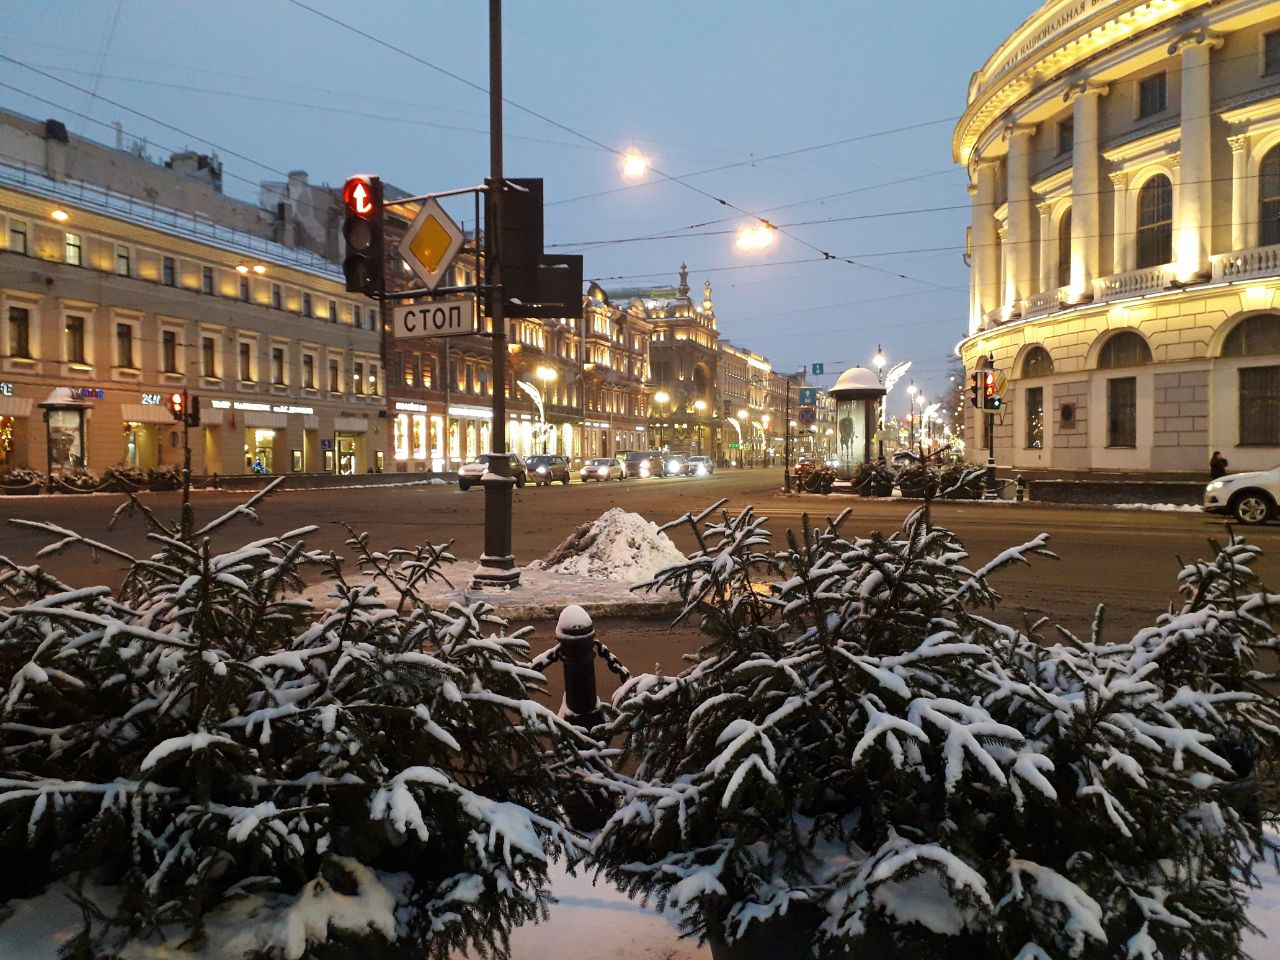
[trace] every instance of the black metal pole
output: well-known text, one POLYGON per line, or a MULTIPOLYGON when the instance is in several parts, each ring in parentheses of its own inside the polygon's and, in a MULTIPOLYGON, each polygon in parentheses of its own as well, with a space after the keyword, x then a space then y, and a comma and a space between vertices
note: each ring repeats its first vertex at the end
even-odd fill
POLYGON ((986 468, 985 481, 984 499, 996 499, 997 495, 996 484, 994 448, 995 450, 994 435, 994 427, 995 415, 994 411, 984 411, 986 419, 988 447, 988 455, 986 468))
POLYGON ((182 392, 183 428, 183 452, 181 526, 181 538, 186 540, 194 527, 190 496, 191 476, 191 453, 189 436, 191 413, 189 405, 190 401, 188 390, 184 387, 182 392))
POLYGON ((791 434, 789 410, 790 406, 790 390, 791 384, 790 375, 784 375, 785 392, 784 407, 784 489, 786 493, 792 492, 791 464, 791 434))
POLYGON ((506 453, 506 352, 505 307, 501 273, 501 238, 503 202, 505 187, 503 168, 501 0, 489 0, 490 132, 490 177, 488 183, 488 214, 485 230, 489 313, 492 325, 492 378, 493 382, 491 452, 497 455, 489 459, 483 485, 485 496, 484 551, 472 581, 473 589, 519 587, 520 576, 512 551, 512 490, 514 483, 506 453))

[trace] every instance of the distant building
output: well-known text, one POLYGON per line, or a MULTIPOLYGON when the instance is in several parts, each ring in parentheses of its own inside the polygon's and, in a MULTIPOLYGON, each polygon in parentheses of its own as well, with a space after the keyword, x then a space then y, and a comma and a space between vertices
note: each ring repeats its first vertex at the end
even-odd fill
POLYGON ((223 196, 217 157, 179 153, 163 166, 145 159, 142 150, 117 149, 68 135, 64 124, 0 112, 0 468, 17 465, 52 471, 181 465, 181 429, 162 404, 166 394, 184 389, 201 400, 201 424, 191 432, 193 470, 199 474, 265 472, 361 472, 382 467, 386 438, 380 326, 375 304, 346 293, 330 231, 337 201, 330 189, 310 187, 304 173, 291 174, 288 184, 264 188, 265 207, 223 196))
MULTIPOLYGON (((1234 470, 1273 467, 1280 442, 1280 6, 1248 0, 1055 0, 1039 7, 973 75, 963 116, 954 130, 954 156, 969 172, 972 202, 970 326, 958 349, 970 372, 987 356, 1009 380, 1003 409, 995 419, 996 462, 1016 467, 1203 473, 1212 450, 1222 449, 1234 470)), ((985 418, 966 405, 970 458, 985 459, 985 418)))

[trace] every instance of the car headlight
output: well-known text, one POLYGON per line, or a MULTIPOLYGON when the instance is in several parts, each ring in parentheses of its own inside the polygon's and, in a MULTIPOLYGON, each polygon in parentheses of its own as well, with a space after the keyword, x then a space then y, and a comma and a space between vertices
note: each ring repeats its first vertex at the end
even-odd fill
POLYGON ((649 467, 646 463, 640 466, 638 473, 642 477, 648 477, 650 473, 649 467))
POLYGON ((1226 484, 1220 480, 1215 480, 1207 485, 1206 490, 1214 490, 1223 488, 1226 484))
POLYGON ((707 471, 705 465, 700 464, 697 469, 697 475, 706 475, 707 471))
POLYGON ((673 460, 666 463, 666 468, 668 472, 675 472, 679 469, 680 465, 678 461, 673 460))
POLYGON ((597 474, 603 476, 607 476, 609 471, 607 467, 602 466, 602 467, 597 468, 597 474))

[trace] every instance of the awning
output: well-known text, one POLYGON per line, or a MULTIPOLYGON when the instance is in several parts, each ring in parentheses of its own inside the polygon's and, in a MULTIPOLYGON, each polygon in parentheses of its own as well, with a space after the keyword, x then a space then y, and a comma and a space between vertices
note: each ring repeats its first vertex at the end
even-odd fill
POLYGON ((243 425, 247 428, 287 428, 288 414, 259 411, 242 411, 241 415, 243 419, 243 425))
POLYGON ((347 417, 335 417, 334 422, 334 431, 342 433, 363 433, 368 431, 368 420, 363 418, 347 417))
POLYGON ((149 404, 121 403, 121 418, 123 422, 131 422, 161 424, 177 424, 165 406, 156 404, 149 404))
POLYGON ((30 417, 34 402, 31 398, 5 396, 0 398, 0 416, 19 418, 30 417))

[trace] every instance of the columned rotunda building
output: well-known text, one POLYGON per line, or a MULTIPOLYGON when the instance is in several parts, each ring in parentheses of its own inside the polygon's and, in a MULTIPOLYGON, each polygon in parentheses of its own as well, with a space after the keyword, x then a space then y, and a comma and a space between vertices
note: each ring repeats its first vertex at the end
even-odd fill
MULTIPOLYGON (((957 348, 970 372, 988 358, 1008 379, 1005 403, 994 423, 997 462, 1019 469, 1112 470, 1163 473, 1203 471, 1212 450, 1222 450, 1233 470, 1269 467, 1280 461, 1280 15, 1280 4, 1253 0, 1057 0, 1043 5, 1006 40, 973 76, 953 144, 955 160, 968 168, 973 209, 969 246, 971 290, 969 331, 957 348)), ((985 458, 985 418, 968 408, 971 458, 985 458)))

